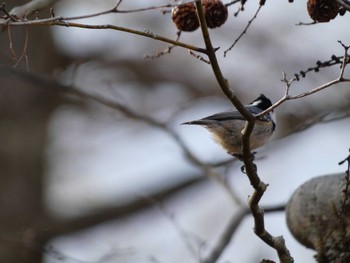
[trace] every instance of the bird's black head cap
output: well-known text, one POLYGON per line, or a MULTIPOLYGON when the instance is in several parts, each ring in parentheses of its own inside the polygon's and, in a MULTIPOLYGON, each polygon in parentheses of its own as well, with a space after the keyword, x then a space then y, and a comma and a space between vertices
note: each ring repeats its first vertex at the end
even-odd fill
POLYGON ((252 102, 251 101, 251 105, 252 105, 259 108, 259 109, 264 110, 265 110, 272 106, 271 100, 264 95, 265 94, 260 94, 260 96, 252 102))

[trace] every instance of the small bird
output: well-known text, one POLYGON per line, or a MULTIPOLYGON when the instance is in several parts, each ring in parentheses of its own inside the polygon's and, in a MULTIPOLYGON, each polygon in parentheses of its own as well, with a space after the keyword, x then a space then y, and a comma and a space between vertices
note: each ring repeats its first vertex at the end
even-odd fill
MULTIPOLYGON (((204 127, 212 133, 214 140, 224 148, 230 154, 234 156, 239 156, 242 154, 241 143, 241 131, 243 130, 246 121, 242 115, 236 110, 230 110, 232 111, 223 112, 212 115, 201 119, 183 123, 181 124, 194 125, 199 125, 204 127)), ((252 132, 250 138, 250 144, 251 150, 255 149, 264 145, 274 132, 276 125, 275 117, 273 111, 268 112, 270 113, 257 118, 252 132)), ((253 115, 258 114, 272 106, 271 100, 262 94, 260 96, 249 104, 245 106, 246 110, 253 114, 253 115)))

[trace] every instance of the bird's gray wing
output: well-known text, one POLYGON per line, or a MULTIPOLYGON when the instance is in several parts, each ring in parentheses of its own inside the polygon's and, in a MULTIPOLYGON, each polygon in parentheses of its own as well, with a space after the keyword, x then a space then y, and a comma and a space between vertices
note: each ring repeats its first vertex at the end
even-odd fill
MULTIPOLYGON (((228 111, 219 113, 206 117, 200 120, 207 120, 224 121, 237 119, 240 120, 245 120, 245 118, 236 110, 230 110, 232 111, 228 111)), ((261 110, 256 107, 247 105, 249 106, 244 107, 253 114, 257 114, 261 112, 261 110)))
MULTIPOLYGON (((245 118, 236 110, 232 110, 230 111, 223 112, 208 116, 204 118, 184 123, 182 124, 206 125, 213 124, 217 122, 227 121, 232 120, 245 120, 245 118)), ((253 114, 258 114, 261 110, 256 107, 252 106, 246 106, 246 109, 250 111, 253 114)), ((258 118, 262 121, 267 121, 269 120, 264 117, 260 118, 258 118)))
POLYGON ((218 121, 224 121, 237 119, 240 120, 244 120, 244 117, 237 111, 226 111, 228 112, 223 112, 208 116, 204 118, 203 118, 199 120, 218 121))
POLYGON ((244 120, 243 116, 237 111, 226 111, 228 112, 223 112, 212 115, 206 117, 201 119, 183 123, 183 124, 196 125, 201 125, 206 126, 215 124, 219 122, 222 122, 231 120, 235 119, 236 120, 244 120))

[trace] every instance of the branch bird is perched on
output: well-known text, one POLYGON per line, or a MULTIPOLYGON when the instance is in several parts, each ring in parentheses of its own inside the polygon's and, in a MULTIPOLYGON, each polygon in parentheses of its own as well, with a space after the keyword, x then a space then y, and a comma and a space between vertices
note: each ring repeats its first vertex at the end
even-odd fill
MULTIPOLYGON (((246 119, 236 110, 230 110, 232 111, 223 112, 212 115, 201 119, 183 123, 183 124, 203 126, 211 132, 216 142, 222 146, 230 155, 238 156, 242 154, 241 141, 242 136, 241 133, 245 125, 246 119)), ((268 112, 270 113, 257 118, 252 132, 250 136, 250 146, 252 150, 262 146, 266 143, 273 133, 276 127, 275 118, 273 111, 268 112)), ((245 107, 247 111, 254 115, 258 114, 272 106, 271 100, 262 94, 258 98, 245 107)))

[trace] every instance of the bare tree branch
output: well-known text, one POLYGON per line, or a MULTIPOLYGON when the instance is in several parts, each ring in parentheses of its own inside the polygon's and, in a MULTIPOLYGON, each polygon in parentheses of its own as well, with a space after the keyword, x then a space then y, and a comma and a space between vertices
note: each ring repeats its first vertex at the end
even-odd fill
POLYGON ((195 1, 196 6, 203 36, 207 51, 207 54, 211 63, 212 68, 217 80, 223 92, 247 121, 245 127, 242 132, 242 146, 243 160, 247 176, 248 176, 249 180, 255 191, 249 199, 249 206, 255 222, 255 233, 266 243, 276 250, 281 263, 293 262, 293 259, 285 245, 283 237, 275 237, 265 230, 263 210, 259 206, 259 202, 263 195, 267 187, 267 185, 262 182, 258 176, 256 167, 253 161, 253 156, 250 149, 250 135, 254 127, 256 118, 246 110, 244 106, 229 87, 227 80, 223 76, 216 58, 215 51, 211 42, 202 7, 201 1, 195 1))
POLYGON ((349 1, 343 0, 334 0, 344 8, 349 11, 350 11, 350 5, 349 1))
POLYGON ((103 25, 92 25, 69 22, 68 23, 68 19, 60 18, 54 18, 56 19, 48 18, 50 19, 35 20, 31 20, 23 22, 11 22, 7 24, 1 23, 5 26, 23 26, 27 25, 38 26, 54 26, 71 27, 89 29, 102 30, 106 30, 108 29, 113 30, 120 31, 153 39, 181 47, 205 54, 206 50, 198 47, 177 41, 157 35, 147 30, 143 31, 135 30, 128 28, 112 25, 107 24, 103 25))
POLYGON ((217 261, 222 254, 225 248, 227 247, 231 240, 234 234, 238 228, 245 216, 249 214, 249 209, 245 209, 243 208, 238 211, 238 212, 234 214, 225 228, 215 246, 211 252, 202 262, 205 263, 213 263, 217 262, 217 261))
POLYGON ((90 94, 79 89, 73 86, 65 86, 53 80, 29 73, 30 72, 22 72, 10 69, 0 64, 0 71, 4 72, 15 77, 38 85, 45 88, 50 87, 49 91, 53 90, 69 94, 74 94, 82 98, 91 100, 120 112, 129 118, 141 121, 156 128, 160 129, 167 133, 181 148, 189 161, 199 168, 207 177, 212 179, 221 185, 236 204, 242 206, 242 202, 240 199, 223 178, 214 169, 218 164, 207 164, 201 161, 194 155, 192 153, 182 139, 170 128, 165 124, 159 122, 145 115, 143 115, 133 111, 128 107, 117 102, 100 96, 95 94, 90 94))
MULTIPOLYGON (((29 8, 38 7, 45 7, 44 3, 45 4, 49 4, 54 2, 58 0, 35 0, 25 5, 14 9, 10 12, 15 12, 7 15, 11 18, 0 20, 0 25, 4 27, 17 26, 55 26, 72 27, 88 29, 100 29, 107 30, 105 29, 115 30, 150 38, 164 42, 176 46, 178 46, 201 53, 206 54, 206 49, 201 48, 174 40, 157 35, 153 33, 148 30, 141 31, 123 27, 108 24, 102 25, 92 25, 70 22, 68 21, 78 20, 100 16, 109 14, 114 13, 126 13, 137 12, 156 9, 175 6, 173 5, 169 5, 155 6, 146 8, 130 10, 119 10, 118 8, 121 1, 118 2, 116 6, 111 9, 104 11, 82 16, 64 17, 53 17, 41 19, 36 19, 32 20, 26 19, 19 19, 22 17, 20 12, 29 8)), ((0 8, 0 9, 7 14, 4 4, 0 8)))
MULTIPOLYGON (((217 262, 217 261, 222 254, 225 249, 229 244, 231 240, 243 219, 250 214, 250 210, 246 207, 241 207, 239 211, 234 214, 225 228, 215 246, 210 253, 202 262, 205 263, 213 263, 217 262)), ((279 205, 275 206, 271 206, 265 207, 263 209, 265 213, 283 212, 285 209, 285 205, 279 205)))
POLYGON ((286 85, 285 92, 284 96, 270 107, 264 111, 256 115, 256 117, 259 117, 264 115, 273 110, 279 106, 283 103, 289 100, 293 100, 303 98, 323 90, 336 84, 344 82, 350 82, 350 79, 346 78, 344 78, 345 69, 349 62, 349 56, 348 51, 350 47, 350 46, 345 46, 342 42, 338 41, 343 47, 345 51, 339 74, 337 78, 329 82, 312 89, 309 91, 297 94, 298 95, 291 95, 289 94, 290 88, 292 84, 296 79, 295 77, 289 81, 286 77, 286 75, 283 71, 283 79, 282 79, 285 83, 286 85))
POLYGON ((245 34, 246 34, 248 29, 256 18, 260 11, 263 5, 259 5, 258 9, 257 10, 251 20, 249 20, 247 25, 234 42, 228 49, 224 51, 224 57, 226 57, 227 53, 233 49, 234 47, 243 36, 245 34))
POLYGON ((40 235, 39 240, 43 243, 56 236, 63 235, 88 228, 107 221, 131 215, 133 213, 139 212, 144 209, 153 207, 155 204, 148 200, 156 200, 159 202, 168 199, 186 189, 195 185, 209 183, 204 177, 195 175, 193 176, 189 176, 190 179, 180 182, 168 188, 161 189, 161 190, 150 195, 143 197, 142 196, 135 200, 115 207, 108 207, 104 209, 100 209, 88 215, 79 218, 62 220, 50 219, 46 222, 48 229, 37 234, 40 235))

